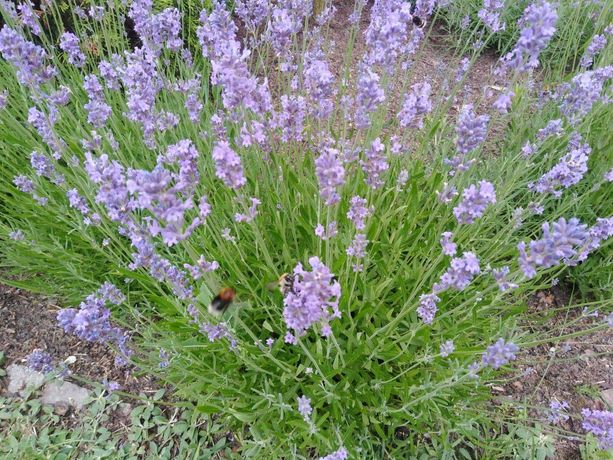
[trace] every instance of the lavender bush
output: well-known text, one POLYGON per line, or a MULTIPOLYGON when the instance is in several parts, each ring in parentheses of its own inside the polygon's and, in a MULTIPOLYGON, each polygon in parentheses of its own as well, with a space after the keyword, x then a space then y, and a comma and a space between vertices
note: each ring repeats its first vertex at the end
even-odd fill
MULTIPOLYGON (((201 11, 193 45, 183 7, 154 8, 151 0, 134 0, 81 9, 69 2, 74 13, 72 31, 46 27, 63 21, 57 3, 44 1, 42 14, 32 16, 1 2, 5 24, 0 32, 0 91, 6 91, 0 111, 0 146, 4 154, 0 191, 3 265, 21 274, 37 274, 22 285, 62 295, 70 305, 57 315, 63 330, 86 340, 108 343, 117 353, 117 366, 160 376, 203 413, 220 414, 236 434, 246 458, 371 458, 452 455, 457 439, 488 456, 479 427, 493 423, 480 410, 489 393, 486 383, 511 370, 524 348, 548 341, 519 326, 526 296, 599 256, 610 274, 609 238, 613 233, 610 174, 613 165, 607 141, 609 65, 580 71, 545 96, 532 75, 557 28, 557 6, 543 1, 530 6, 517 24, 520 39, 497 62, 497 75, 505 75, 504 101, 483 94, 469 101, 463 89, 466 74, 485 46, 485 41, 448 67, 447 88, 416 80, 411 65, 420 58, 437 2, 381 0, 372 5, 357 1, 349 20, 348 43, 332 43, 328 34, 336 6, 308 1, 238 1, 233 14, 220 3, 201 11), (234 304, 219 317, 206 308, 223 285, 238 292, 234 304), (265 289, 283 273, 291 273, 286 290, 265 289), (357 53, 360 17, 366 22, 363 53, 357 53), (128 17, 139 39, 135 40, 122 28, 128 17), (335 46, 345 50, 344 62, 334 59, 335 46), (408 440, 394 435, 399 428, 408 429, 408 440)), ((506 11, 500 2, 488 2, 482 18, 494 33, 509 25, 496 17, 506 11)), ((609 327, 604 321, 591 330, 609 327)))

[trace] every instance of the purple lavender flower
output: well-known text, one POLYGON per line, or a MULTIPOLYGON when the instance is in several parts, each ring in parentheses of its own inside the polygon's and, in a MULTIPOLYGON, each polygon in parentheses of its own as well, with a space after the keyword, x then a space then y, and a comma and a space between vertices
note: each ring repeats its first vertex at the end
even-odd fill
POLYGON ((336 451, 329 454, 323 457, 320 457, 319 460, 347 460, 348 458, 348 452, 343 446, 336 451))
POLYGON ((97 128, 102 128, 112 113, 111 107, 105 102, 103 90, 96 75, 90 74, 85 77, 83 86, 89 98, 89 102, 84 106, 88 113, 88 122, 97 128))
POLYGON ((480 363, 478 362, 474 362, 468 366, 468 377, 472 379, 477 379, 479 378, 478 373, 481 369, 482 368, 480 363))
POLYGON ((400 120, 400 124, 403 128, 410 127, 421 129, 423 126, 423 116, 432 110, 432 104, 430 100, 431 87, 429 83, 425 82, 413 85, 410 92, 405 97, 402 109, 398 114, 398 119, 400 120))
POLYGON ((234 10, 238 16, 249 29, 254 30, 266 20, 270 12, 270 3, 266 0, 237 0, 234 10))
POLYGON ((564 131, 562 119, 555 119, 549 121, 546 126, 538 131, 537 135, 537 139, 542 142, 548 138, 553 136, 558 137, 562 135, 564 131))
POLYGON ((449 204, 458 194, 457 190, 455 186, 451 186, 445 182, 441 191, 436 191, 437 196, 439 201, 445 204, 449 204))
POLYGON ((337 227, 337 221, 332 221, 325 227, 321 224, 317 224, 315 231, 315 235, 324 241, 328 240, 336 236, 338 232, 337 227))
POLYGON ((281 102, 282 110, 275 114, 274 123, 276 127, 281 128, 282 132, 282 142, 297 141, 301 141, 303 138, 304 121, 306 114, 306 101, 304 97, 300 96, 293 96, 281 95, 281 102))
POLYGON ((348 256, 353 257, 360 258, 364 258, 366 253, 365 251, 369 241, 363 233, 357 233, 352 241, 350 246, 347 248, 346 252, 348 256))
POLYGON ((34 170, 38 176, 44 177, 51 178, 55 175, 55 168, 53 164, 49 158, 44 155, 37 152, 31 152, 31 165, 34 170))
POLYGON ((251 198, 251 205, 248 210, 247 214, 243 214, 239 213, 235 214, 235 221, 240 223, 243 222, 249 223, 254 220, 258 213, 257 208, 261 203, 260 199, 255 198, 251 198))
POLYGON ((503 93, 499 95, 499 97, 495 100, 493 104, 493 108, 502 114, 506 114, 511 107, 513 98, 515 94, 512 90, 508 90, 503 93))
POLYGON ((101 21, 104 19, 105 11, 104 7, 100 6, 92 5, 88 11, 91 18, 97 21, 101 21))
POLYGON ((538 66, 538 58, 541 51, 545 48, 555 32, 555 26, 558 16, 556 11, 553 5, 545 1, 539 1, 539 2, 531 4, 525 9, 522 17, 518 23, 521 29, 519 38, 513 50, 501 58, 502 64, 507 68, 511 68, 523 72, 534 69, 538 66))
POLYGON ((493 269, 492 274, 498 285, 500 291, 503 292, 514 289, 518 287, 518 285, 507 280, 507 277, 510 272, 509 266, 504 266, 499 269, 493 269))
POLYGON ((169 367, 170 363, 169 355, 167 351, 165 349, 161 348, 160 347, 159 354, 159 362, 158 366, 160 369, 164 369, 168 367, 169 367))
POLYGON ((122 386, 116 381, 110 380, 112 381, 110 381, 105 378, 104 378, 101 383, 102 383, 103 387, 105 390, 109 395, 114 392, 122 389, 122 386))
POLYGON ((364 58, 364 63, 369 66, 379 65, 391 70, 401 56, 406 49, 408 37, 407 32, 412 29, 408 26, 412 22, 412 17, 410 11, 410 4, 392 1, 390 2, 375 2, 371 11, 370 23, 364 34, 366 43, 368 50, 364 58))
POLYGON ((592 38, 581 59, 579 64, 582 68, 586 69, 590 67, 593 63, 594 57, 600 50, 604 49, 607 43, 607 38, 603 35, 596 34, 592 38))
POLYGON ((9 234, 9 238, 14 241, 23 241, 25 240, 25 236, 23 232, 19 229, 12 231, 9 234))
POLYGON ((58 138, 53 131, 53 127, 57 119, 57 109, 50 107, 49 116, 35 107, 31 107, 28 111, 28 122, 33 125, 45 143, 52 149, 54 157, 59 158, 66 147, 64 141, 58 138))
POLYGON ((571 124, 576 124, 591 111, 592 107, 599 101, 608 102, 608 96, 601 96, 606 82, 613 77, 613 65, 609 65, 592 71, 587 71, 577 75, 572 79, 570 83, 560 85, 557 89, 555 94, 555 98, 559 103, 560 110, 564 114, 571 124))
POLYGON ((496 343, 488 347, 482 358, 482 362, 484 366, 490 366, 494 369, 497 369, 506 364, 516 359, 515 353, 520 349, 516 345, 511 342, 506 342, 501 338, 496 341, 496 343))
POLYGON ((107 302, 115 305, 119 305, 126 301, 125 295, 113 284, 107 281, 105 281, 98 290, 97 293, 104 302, 107 302))
POLYGON ((24 26, 28 27, 33 34, 39 36, 43 34, 42 29, 38 21, 37 16, 34 10, 34 6, 30 0, 25 0, 24 3, 20 3, 17 8, 21 22, 24 26))
POLYGON ((605 450, 613 448, 613 412, 609 411, 592 410, 585 407, 582 411, 583 420, 582 425, 585 430, 597 437, 601 449, 605 450))
POLYGON ((304 270, 302 264, 298 263, 294 270, 295 279, 292 290, 285 296, 283 316, 288 329, 293 329, 297 335, 304 334, 306 330, 316 323, 324 325, 334 318, 339 318, 341 315, 338 304, 341 293, 341 287, 327 267, 316 257, 310 257, 309 262, 313 270, 309 272, 304 270))
POLYGON ((548 418, 549 422, 556 424, 566 421, 570 418, 567 412, 569 405, 567 401, 559 401, 555 399, 550 401, 550 408, 548 418))
POLYGON ((297 398, 298 402, 298 411, 305 421, 309 422, 313 410, 311 405, 311 401, 308 397, 303 395, 303 396, 297 398))
POLYGON ((441 234, 441 238, 440 243, 443 249, 443 254, 450 256, 454 256, 457 251, 457 246, 452 240, 453 236, 453 232, 445 232, 441 234))
POLYGON ((538 146, 534 144, 529 141, 526 141, 526 142, 522 148, 521 151, 524 158, 528 158, 532 156, 537 150, 538 146))
POLYGON ((559 163, 537 180, 531 187, 539 193, 551 193, 557 197, 561 196, 562 190, 568 188, 577 183, 583 178, 588 169, 587 165, 591 149, 587 142, 573 147, 569 145, 570 151, 560 159, 559 163))
POLYGON ((473 110, 472 104, 468 104, 463 107, 459 117, 456 129, 457 136, 456 145, 456 149, 461 155, 465 155, 476 149, 485 139, 487 132, 487 127, 489 120, 489 115, 476 116, 473 110))
POLYGON ((329 117, 333 109, 333 99, 336 93, 334 74, 330 71, 327 63, 324 59, 324 55, 319 47, 314 50, 305 54, 305 61, 303 73, 304 75, 304 85, 307 91, 312 107, 312 115, 320 119, 324 119, 329 117))
POLYGON ((5 109, 8 103, 8 90, 2 90, 0 93, 0 111, 5 109))
POLYGON ((14 178, 13 182, 17 188, 21 191, 25 193, 33 193, 34 191, 34 185, 31 179, 27 178, 28 177, 21 175, 19 175, 14 178))
POLYGON ((438 293, 450 288, 460 291, 464 290, 470 283, 475 276, 481 273, 479 262, 479 260, 475 254, 471 252, 464 252, 462 256, 463 257, 453 258, 448 269, 441 277, 439 283, 435 283, 433 287, 434 292, 438 293))
POLYGON ((500 22, 500 15, 501 11, 504 7, 504 1, 496 0, 484 0, 482 9, 479 10, 477 15, 484 23, 492 33, 496 33, 505 29, 505 24, 500 22))
POLYGON ((609 182, 613 182, 613 168, 611 169, 605 173, 604 178, 605 181, 609 182))
POLYGON ((78 310, 73 308, 67 308, 59 311, 57 317, 58 322, 65 332, 76 335, 83 340, 94 342, 114 344, 119 349, 120 355, 117 357, 122 361, 124 357, 128 357, 131 353, 126 344, 127 337, 121 329, 112 326, 110 322, 110 313, 109 309, 105 307, 106 299, 99 297, 97 293, 88 296, 80 305, 78 310))
POLYGON ((326 148, 315 161, 315 168, 320 187, 320 197, 324 199, 327 206, 337 203, 341 199, 336 189, 345 183, 345 170, 342 163, 339 158, 339 154, 338 150, 331 148, 326 148))
POLYGON ((49 101, 53 104, 57 106, 63 106, 67 105, 70 99, 71 94, 71 90, 67 87, 62 85, 60 88, 49 95, 49 101))
POLYGON ((67 191, 67 196, 69 200, 69 204, 71 208, 74 208, 80 211, 83 215, 87 215, 90 211, 90 209, 85 199, 80 195, 76 189, 72 189, 67 191))
POLYGON ((48 353, 40 349, 34 349, 26 358, 27 367, 35 371, 39 372, 48 373, 54 370, 53 364, 53 360, 52 356, 48 353))
POLYGON ((379 83, 379 76, 369 68, 362 68, 358 76, 356 101, 356 105, 354 113, 354 119, 357 127, 362 129, 366 128, 370 125, 370 121, 369 117, 385 99, 385 95, 383 90, 379 83))
POLYGON ((46 65, 47 54, 43 48, 25 40, 19 33, 6 25, 4 25, 0 31, 0 52, 7 61, 16 68, 19 81, 24 85, 35 86, 45 83, 55 76, 56 70, 54 67, 46 65))
POLYGON ((449 340, 441 344, 440 349, 440 353, 441 357, 447 357, 454 352, 455 348, 454 342, 451 340, 449 340))
POLYGON ((108 89, 116 90, 120 89, 119 79, 123 72, 125 65, 121 56, 114 54, 111 57, 110 62, 102 60, 99 64, 98 67, 100 73, 100 77, 104 80, 108 89))
POLYGON ((130 17, 134 20, 135 28, 146 48, 156 55, 164 47, 172 51, 176 51, 180 49, 183 43, 180 37, 181 31, 181 16, 180 11, 176 8, 167 8, 156 14, 152 12, 153 5, 151 0, 135 0, 132 4, 129 13, 130 17))
POLYGON ((409 172, 405 169, 404 169, 399 172, 397 179, 396 187, 398 191, 402 191, 409 179, 409 172))
POLYGON ((440 299, 436 294, 433 293, 429 294, 422 294, 420 297, 420 303, 417 309, 417 313, 421 320, 426 324, 432 324, 437 311, 438 310, 437 305, 440 299))
POLYGON ((200 332, 206 335, 211 343, 217 340, 227 339, 230 343, 230 348, 235 349, 238 345, 238 343, 228 328, 227 323, 219 323, 215 325, 211 323, 201 323, 200 326, 200 332))
POLYGON ((389 169, 389 165, 387 157, 385 153, 385 146, 381 143, 380 138, 377 137, 372 143, 369 149, 366 150, 365 155, 365 160, 361 162, 362 169, 366 175, 366 182, 371 188, 376 189, 380 188, 384 183, 384 179, 381 177, 383 173, 389 169))
POLYGON ((60 38, 60 49, 67 53, 69 62, 77 67, 82 67, 85 63, 85 56, 80 48, 80 43, 79 38, 75 35, 69 32, 64 32, 60 38))
POLYGON ((350 208, 347 213, 347 217, 353 223, 357 230, 363 230, 365 227, 365 221, 373 212, 373 207, 367 207, 367 200, 358 196, 353 196, 350 202, 350 208))
POLYGON ((236 190, 243 186, 246 182, 241 164, 240 157, 235 153, 227 142, 221 141, 216 144, 213 150, 212 155, 215 164, 216 172, 216 176, 224 182, 227 186, 236 190))
POLYGON ((464 190, 462 196, 462 200, 460 204, 454 208, 454 214, 460 224, 470 224, 483 215, 488 205, 496 203, 496 197, 494 187, 490 182, 484 181, 480 181, 478 185, 473 184, 464 190))
POLYGON ((587 226, 583 224, 576 218, 572 218, 567 222, 565 218, 561 218, 550 227, 549 223, 544 223, 542 228, 543 232, 543 237, 539 240, 529 242, 529 254, 526 249, 526 245, 523 241, 518 244, 519 256, 519 264, 526 277, 529 279, 535 276, 537 267, 549 268, 560 264, 563 260, 567 260, 578 254, 578 248, 588 240, 587 226))

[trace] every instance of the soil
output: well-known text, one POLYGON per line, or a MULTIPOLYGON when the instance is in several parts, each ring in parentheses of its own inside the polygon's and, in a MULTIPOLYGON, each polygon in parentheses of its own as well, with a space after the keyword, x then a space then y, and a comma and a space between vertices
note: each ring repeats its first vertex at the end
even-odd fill
MULTIPOLYGON (((552 400, 567 401, 569 405, 568 414, 570 418, 555 427, 571 433, 585 433, 582 427, 581 409, 586 408, 601 410, 611 410, 603 400, 602 393, 613 388, 613 335, 609 327, 597 332, 562 341, 552 341, 532 348, 518 356, 517 377, 495 392, 499 397, 521 402, 531 408, 528 415, 542 424, 548 425, 549 405, 552 400)), ((581 306, 574 306, 570 288, 566 286, 558 286, 538 293, 530 299, 528 314, 540 320, 523 325, 538 336, 556 337, 592 328, 603 323, 602 311, 597 317, 586 314, 581 306)), ((567 433, 557 432, 556 459, 562 460, 581 459, 579 448, 583 441, 567 433)))
MULTIPOLYGON (((105 345, 83 341, 72 335, 66 334, 57 324, 56 315, 60 308, 53 300, 27 293, 19 289, 0 284, 0 350, 4 352, 6 366, 15 363, 21 363, 24 358, 35 349, 41 349, 49 353, 54 359, 54 364, 59 366, 67 357, 74 356, 77 360, 69 366, 70 371, 78 379, 75 383, 83 385, 81 379, 92 382, 100 382, 104 379, 118 382, 124 391, 135 395, 155 393, 161 386, 156 385, 153 378, 146 376, 138 376, 128 367, 119 367, 114 364, 114 352, 105 345)), ((4 392, 6 383, 0 380, 0 393, 4 392)))

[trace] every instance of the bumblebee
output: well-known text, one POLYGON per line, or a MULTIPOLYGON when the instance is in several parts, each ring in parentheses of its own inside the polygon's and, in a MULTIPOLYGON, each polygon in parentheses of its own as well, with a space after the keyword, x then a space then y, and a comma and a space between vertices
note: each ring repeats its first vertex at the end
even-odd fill
POLYGON ((267 286, 269 289, 273 289, 278 288, 284 298, 289 293, 294 291, 294 285, 295 275, 290 273, 283 273, 277 281, 271 283, 267 286))
POLYGON ((208 307, 208 312, 215 316, 221 316, 228 308, 232 303, 236 296, 236 292, 233 288, 225 287, 220 291, 218 295, 214 297, 208 307))

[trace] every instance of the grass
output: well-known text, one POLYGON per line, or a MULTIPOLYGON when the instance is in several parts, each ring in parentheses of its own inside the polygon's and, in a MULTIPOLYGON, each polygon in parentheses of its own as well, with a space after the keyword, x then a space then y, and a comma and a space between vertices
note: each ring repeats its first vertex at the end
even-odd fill
MULTIPOLYGON (((222 108, 220 89, 208 86, 209 65, 194 48, 194 68, 173 52, 163 49, 157 72, 172 83, 204 74, 199 92, 205 108, 197 124, 187 118, 183 95, 161 90, 155 108, 179 114, 179 126, 155 136, 156 149, 147 149, 140 126, 122 116, 128 110, 123 92, 105 90, 104 97, 114 112, 100 134, 115 137, 118 149, 105 139, 95 155, 104 153, 126 167, 152 170, 158 154, 182 139, 190 139, 199 152, 196 197, 206 196, 214 211, 190 238, 170 248, 152 236, 158 254, 179 268, 196 262, 199 254, 220 262, 221 268, 192 283, 195 307, 204 321, 216 322, 205 310, 220 286, 234 286, 239 298, 222 319, 240 345, 232 350, 226 340, 208 341, 188 313, 189 303, 176 296, 170 283, 160 282, 145 269, 129 270, 134 250, 96 198, 97 189, 81 166, 86 154, 81 141, 90 138, 82 71, 67 64, 65 55, 52 46, 59 37, 52 32, 41 40, 60 73, 56 81, 72 89, 71 103, 59 109, 59 120, 53 129, 71 152, 53 164, 67 179, 61 187, 33 174, 28 162, 31 150, 49 151, 26 120, 29 107, 36 103, 5 60, 0 63, 0 82, 9 92, 8 108, 0 112, 0 147, 5 158, 0 176, 0 225, 2 265, 9 272, 30 276, 23 282, 6 282, 43 293, 61 295, 67 305, 76 305, 106 280, 114 282, 129 298, 112 312, 115 321, 133 333, 134 362, 141 371, 155 374, 175 388, 178 397, 194 402, 198 413, 217 414, 236 435, 245 458, 308 458, 326 455, 344 445, 355 458, 453 458, 523 456, 542 458, 551 452, 551 440, 536 423, 515 410, 510 418, 486 411, 491 396, 488 384, 507 378, 511 365, 499 371, 484 369, 476 382, 467 370, 498 337, 516 343, 521 349, 564 338, 542 337, 518 327, 530 295, 568 273, 588 292, 602 292, 601 309, 611 309, 611 254, 609 242, 576 270, 553 266, 531 280, 524 279, 517 262, 517 243, 541 237, 541 224, 575 216, 589 224, 612 214, 612 186, 602 178, 612 166, 610 108, 600 103, 574 127, 566 123, 564 135, 547 139, 529 161, 520 154, 523 144, 560 113, 553 100, 539 104, 539 95, 519 76, 508 83, 516 95, 509 115, 492 114, 491 124, 502 127, 500 136, 490 136, 483 150, 497 152, 491 157, 477 151, 478 161, 466 172, 452 176, 443 160, 454 155, 455 119, 443 92, 434 95, 435 107, 421 130, 402 131, 384 106, 374 113, 370 128, 358 131, 343 119, 340 105, 335 105, 334 122, 308 116, 304 128, 305 142, 279 142, 279 131, 271 130, 271 148, 265 152, 255 146, 238 149, 248 183, 237 193, 217 180, 211 154, 216 138, 211 116, 222 108), (343 289, 339 306, 343 317, 330 322, 334 334, 327 340, 311 330, 294 346, 286 345, 282 295, 265 286, 293 268, 315 254, 332 270, 343 289), (348 144, 366 150, 377 136, 389 147, 392 133, 400 133, 410 148, 398 156, 390 155, 383 188, 369 189, 359 163, 346 164, 347 181, 339 190, 341 202, 327 207, 319 195, 314 164, 322 131, 342 150, 348 144), (511 266, 510 279, 521 286, 510 294, 499 291, 490 274, 482 273, 463 291, 444 291, 435 323, 427 326, 416 315, 420 294, 428 293, 450 264, 440 250, 439 239, 443 231, 453 231, 460 250, 478 254, 482 268, 511 266), (566 150, 573 129, 592 147, 587 175, 559 198, 530 192, 527 187, 555 164, 566 150), (439 201, 436 194, 449 181, 460 191, 484 178, 494 183, 498 200, 472 225, 458 225, 450 206, 439 201), (345 216, 352 196, 364 196, 375 210, 364 231, 369 242, 362 273, 351 270, 356 260, 345 253, 356 232, 345 216), (85 226, 82 215, 68 204, 66 191, 75 187, 102 219, 100 226, 85 226), (27 174, 35 183, 37 193, 50 199, 43 208, 12 184, 16 174, 27 174), (249 196, 260 198, 259 215, 252 223, 235 223, 234 213, 246 211, 249 196), (542 217, 526 213, 523 224, 515 229, 513 217, 517 207, 527 208, 534 200, 546 208, 542 217), (339 236, 325 242, 314 236, 314 225, 339 222, 339 236), (309 396, 314 410, 309 423, 297 412, 297 397, 309 396), (439 345, 449 339, 455 342, 455 351, 448 359, 440 356, 439 345), (395 186, 401 169, 409 170, 410 179, 402 191, 395 186), (160 349, 169 353, 170 366, 159 368, 160 349), (7 235, 18 228, 26 239, 16 242, 7 235), (230 228, 235 243, 221 237, 224 228, 230 228), (396 430, 407 428, 407 438, 398 440, 396 430), (79 161, 78 167, 69 162, 73 154, 79 161), (272 348, 263 344, 273 338, 272 348)), ((86 72, 95 72, 96 62, 112 53, 130 50, 119 17, 124 9, 118 2, 102 23, 75 20, 75 33, 96 43, 89 50, 86 72)), ((557 43, 568 56, 577 56, 568 39, 584 34, 584 27, 566 15, 557 43)), ((274 75, 266 46, 253 60, 274 75)), ((227 135, 235 141, 241 126, 227 117, 227 135)), ((298 57, 311 42, 294 36, 293 49, 298 57)), ((136 210, 132 217, 142 224, 149 212, 136 210)), ((390 77, 383 80, 388 87, 408 84, 390 77)), ((569 79, 552 66, 553 80, 569 79)), ((53 8, 54 21, 61 25, 61 14, 53 8)), ((610 58, 610 47, 600 58, 603 64, 610 58)), ((508 48, 515 34, 503 40, 508 48)), ((460 94, 462 82, 450 91, 460 94)), ((459 19, 464 11, 447 14, 459 19)))

